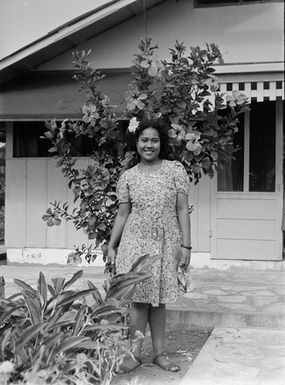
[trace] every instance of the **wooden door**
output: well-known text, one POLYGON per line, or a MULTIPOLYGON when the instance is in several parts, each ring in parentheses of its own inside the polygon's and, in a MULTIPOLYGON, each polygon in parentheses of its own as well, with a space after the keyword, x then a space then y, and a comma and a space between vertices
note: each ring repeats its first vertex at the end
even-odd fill
POLYGON ((283 199, 282 157, 283 141, 283 104, 281 100, 276 101, 252 102, 250 111, 241 119, 239 132, 235 138, 236 144, 240 145, 240 149, 236 154, 234 160, 224 163, 223 168, 219 170, 212 186, 212 201, 211 224, 212 230, 211 257, 217 259, 270 260, 282 260, 282 232, 281 225, 282 221, 283 199))

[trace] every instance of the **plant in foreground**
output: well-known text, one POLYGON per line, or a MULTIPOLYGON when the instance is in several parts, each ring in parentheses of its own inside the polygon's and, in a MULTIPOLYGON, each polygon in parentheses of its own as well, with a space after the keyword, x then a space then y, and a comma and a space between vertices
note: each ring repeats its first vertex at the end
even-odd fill
POLYGON ((15 283, 21 288, 21 292, 6 299, 2 298, 0 302, 0 385, 15 384, 40 385, 52 384, 63 385, 83 385, 99 383, 103 385, 109 384, 117 368, 126 354, 132 354, 129 348, 127 318, 129 304, 134 288, 137 283, 150 277, 149 267, 157 257, 144 256, 133 267, 129 273, 118 275, 104 282, 104 296, 91 281, 87 281, 88 288, 81 290, 71 289, 72 284, 82 277, 83 271, 78 271, 67 281, 63 278, 53 278, 51 284, 46 282, 44 274, 40 273, 36 289, 32 287, 23 281, 15 279, 15 283))

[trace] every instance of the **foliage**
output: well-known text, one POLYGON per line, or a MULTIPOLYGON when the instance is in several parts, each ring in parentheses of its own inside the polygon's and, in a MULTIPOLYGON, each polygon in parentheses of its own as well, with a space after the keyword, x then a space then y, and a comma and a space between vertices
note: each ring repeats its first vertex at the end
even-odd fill
MULTIPOLYGON (((223 60, 217 45, 207 44, 205 49, 198 47, 191 47, 188 56, 185 45, 176 41, 174 48, 170 49, 171 61, 160 61, 156 56, 157 46, 153 46, 150 38, 142 39, 139 45, 139 53, 135 55, 134 64, 132 71, 132 81, 126 94, 126 109, 120 117, 116 115, 108 97, 100 89, 100 82, 104 76, 98 71, 91 69, 88 62, 89 51, 74 52, 75 78, 86 95, 86 102, 82 109, 82 121, 74 122, 67 120, 60 123, 55 120, 46 123, 48 130, 44 136, 52 142, 51 151, 59 157, 58 165, 68 180, 68 185, 74 195, 74 202, 78 201, 79 205, 70 212, 68 203, 54 202, 43 217, 49 226, 60 224, 61 219, 72 221, 77 229, 82 228, 89 238, 95 240, 94 248, 101 244, 105 250, 117 209, 116 184, 122 169, 132 166, 136 160, 134 151, 128 146, 125 134, 119 119, 131 120, 129 131, 135 131, 137 122, 145 118, 154 118, 161 119, 167 128, 171 147, 170 158, 179 160, 183 163, 191 179, 197 184, 203 174, 213 177, 219 159, 231 158, 233 151, 233 135, 237 131, 238 115, 245 111, 247 102, 245 96, 234 91, 232 96, 225 97, 219 91, 218 81, 214 74, 213 62, 223 60), (76 160, 72 155, 72 143, 76 138, 87 136, 93 149, 90 163, 85 170, 79 170, 76 166, 76 160)), ((89 262, 95 251, 84 245, 74 250, 74 260, 84 255, 89 262)))
POLYGON ((0 298, 0 385, 10 383, 15 384, 44 385, 49 384, 66 385, 109 384, 117 367, 126 354, 132 354, 129 348, 127 339, 128 329, 126 325, 127 307, 133 292, 135 284, 149 278, 151 274, 146 271, 157 257, 144 256, 127 274, 118 275, 106 281, 104 286, 105 292, 104 297, 92 282, 88 280, 88 289, 82 290, 71 289, 72 284, 82 277, 83 271, 78 271, 67 281, 63 278, 53 278, 51 284, 47 283, 44 274, 40 273, 36 289, 21 280, 15 279, 15 283, 21 288, 21 292, 6 299, 0 298), (87 301, 86 296, 92 297, 87 301))
POLYGON ((158 61, 155 55, 156 46, 151 46, 151 39, 141 40, 139 47, 140 53, 135 56, 133 71, 133 79, 127 94, 127 108, 129 118, 136 117, 138 121, 143 119, 156 117, 162 119, 169 128, 168 133, 170 138, 171 150, 170 157, 183 163, 190 177, 197 183, 203 174, 213 177, 218 158, 231 158, 233 134, 237 131, 238 115, 245 111, 247 102, 246 97, 236 91, 225 100, 223 96, 219 91, 219 86, 213 66, 214 62, 223 58, 216 44, 206 45, 205 50, 198 47, 190 47, 190 54, 186 56, 186 48, 183 43, 176 41, 174 49, 170 49, 171 61, 158 61))

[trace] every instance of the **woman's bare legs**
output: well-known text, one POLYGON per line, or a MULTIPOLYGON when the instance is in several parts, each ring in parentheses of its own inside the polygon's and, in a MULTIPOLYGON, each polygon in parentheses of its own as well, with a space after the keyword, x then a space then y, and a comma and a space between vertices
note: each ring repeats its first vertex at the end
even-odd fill
POLYGON ((134 342, 133 351, 134 356, 141 358, 141 351, 143 342, 143 338, 137 341, 136 332, 138 329, 141 333, 145 334, 147 324, 149 320, 149 310, 150 306, 149 304, 132 302, 130 312, 130 335, 131 343, 134 342))
POLYGON ((167 356, 163 355, 164 351, 165 328, 166 326, 166 311, 165 304, 159 304, 158 308, 150 306, 149 315, 149 320, 151 332, 153 348, 154 358, 153 362, 165 370, 175 372, 181 369, 178 365, 174 364, 169 360, 167 356))
POLYGON ((149 304, 139 303, 135 302, 131 304, 130 313, 130 337, 134 355, 137 359, 127 358, 125 359, 122 365, 122 371, 126 373, 131 371, 138 367, 141 363, 141 360, 140 362, 143 339, 137 340, 136 331, 139 330, 144 335, 148 321, 150 325, 154 356, 154 363, 156 364, 165 370, 174 371, 178 371, 180 367, 170 362, 168 358, 163 355, 164 351, 164 344, 166 321, 166 309, 164 304, 160 304, 157 308, 149 304))
POLYGON ((150 306, 149 316, 149 320, 152 339, 153 349, 154 356, 158 356, 164 352, 164 339, 165 335, 166 317, 166 312, 165 305, 161 304, 157 307, 150 306))
POLYGON ((130 309, 130 338, 132 347, 132 351, 136 359, 135 360, 130 357, 126 357, 123 362, 119 370, 124 373, 130 372, 137 368, 141 363, 140 359, 141 357, 141 353, 143 341, 143 338, 139 339, 137 338, 136 331, 139 330, 143 334, 145 334, 146 327, 149 320, 149 309, 150 305, 148 304, 132 302, 130 309))

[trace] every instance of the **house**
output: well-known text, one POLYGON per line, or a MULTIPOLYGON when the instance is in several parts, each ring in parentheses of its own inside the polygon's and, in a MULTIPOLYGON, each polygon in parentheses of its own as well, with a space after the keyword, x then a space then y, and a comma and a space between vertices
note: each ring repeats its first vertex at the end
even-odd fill
MULTIPOLYGON (((6 127, 6 192, 5 243, 9 262, 65 263, 68 252, 74 247, 87 241, 81 231, 76 232, 70 222, 57 227, 48 227, 40 218, 52 200, 72 200, 72 195, 53 158, 47 156, 47 149, 39 138, 46 119, 81 118, 80 109, 84 99, 72 77, 72 51, 79 49, 91 49, 90 62, 92 67, 101 69, 107 76, 103 83, 104 91, 118 107, 118 111, 123 108, 123 97, 130 79, 130 66, 140 38, 147 33, 159 47, 159 55, 161 59, 170 57, 168 48, 173 46, 176 39, 185 43, 187 47, 213 42, 219 45, 225 64, 215 66, 222 91, 226 93, 239 90, 251 99, 251 110, 241 120, 238 134, 235 139, 241 148, 234 161, 228 162, 212 180, 204 176, 199 184, 193 187, 190 199, 195 208, 191 215, 193 252, 193 265, 225 268, 231 266, 262 268, 284 268, 282 219, 284 186, 283 153, 284 62, 283 42, 284 1, 270 0, 179 0, 118 0, 101 2, 101 6, 63 25, 28 45, 0 60, 0 119, 6 127)), ((77 161, 84 166, 89 158, 83 157, 77 161)))

